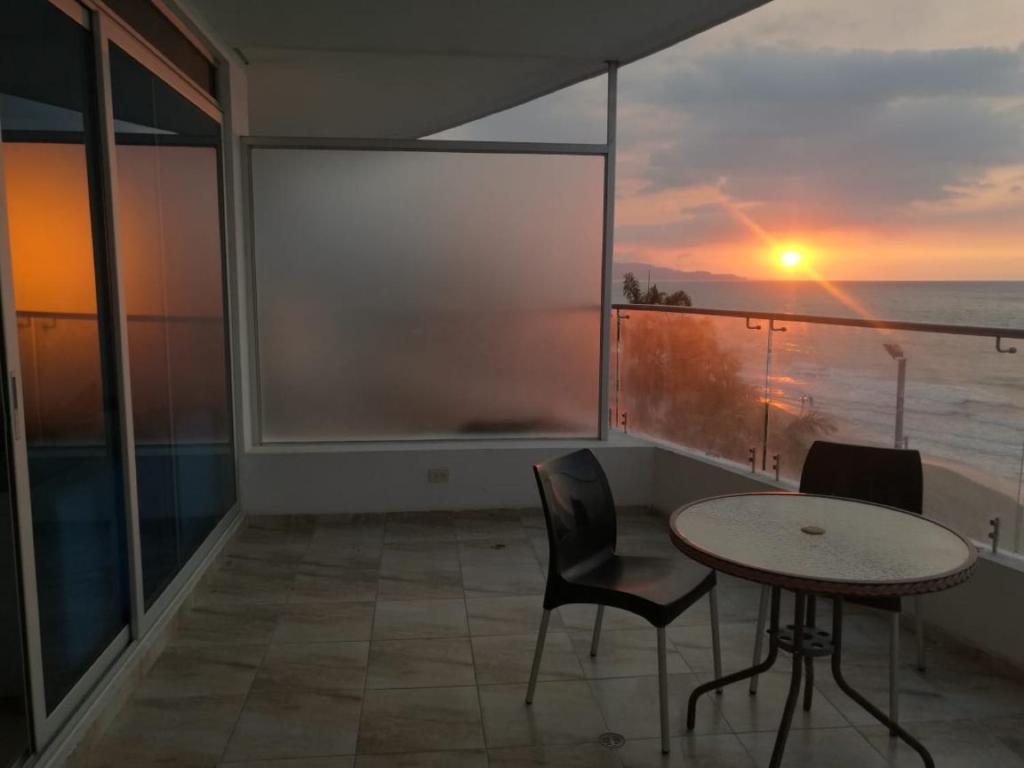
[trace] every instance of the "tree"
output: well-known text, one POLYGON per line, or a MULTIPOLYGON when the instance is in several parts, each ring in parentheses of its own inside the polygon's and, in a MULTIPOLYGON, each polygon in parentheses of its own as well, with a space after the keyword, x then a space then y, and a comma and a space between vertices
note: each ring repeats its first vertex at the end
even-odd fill
POLYGON ((623 294, 630 303, 637 304, 681 306, 692 307, 692 300, 685 290, 680 290, 667 294, 659 290, 656 284, 652 284, 646 291, 642 291, 638 280, 632 272, 626 272, 623 277, 623 294))
POLYGON ((664 304, 672 306, 681 306, 690 307, 693 305, 690 297, 685 290, 679 290, 665 297, 664 304))
MULTIPOLYGON (((745 464, 750 447, 762 448, 765 410, 763 382, 743 370, 739 348, 727 337, 720 341, 719 331, 733 327, 707 317, 653 311, 632 313, 623 331, 621 350, 621 403, 628 413, 630 429, 745 464)), ((781 464, 789 474, 802 463, 810 445, 820 437, 830 435, 838 429, 834 419, 816 409, 796 415, 781 400, 770 403, 769 453, 779 453, 781 464)), ((663 298, 665 304, 684 299, 671 295, 663 298)), ((636 290, 641 299, 648 297, 636 290)))
POLYGON ((642 303, 652 305, 658 305, 663 303, 664 297, 664 293, 659 290, 656 284, 652 284, 643 297, 642 303))
POLYGON ((623 294, 630 302, 635 304, 642 303, 641 299, 642 297, 639 282, 632 272, 628 272, 624 274, 623 283, 623 294))

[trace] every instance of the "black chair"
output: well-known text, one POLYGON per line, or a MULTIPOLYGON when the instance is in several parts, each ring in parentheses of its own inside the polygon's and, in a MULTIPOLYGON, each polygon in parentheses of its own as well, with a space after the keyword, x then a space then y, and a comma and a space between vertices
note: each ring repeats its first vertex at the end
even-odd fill
MULTIPOLYGON (((812 445, 804 463, 800 484, 800 492, 848 498, 887 505, 918 514, 923 514, 923 475, 920 453, 914 450, 895 449, 817 441, 812 445)), ((897 598, 849 599, 855 603, 891 613, 890 642, 890 718, 898 722, 898 681, 901 599, 897 598)), ((925 669, 925 651, 921 599, 915 598, 914 610, 916 623, 917 660, 919 669, 925 669)), ((769 589, 763 587, 754 654, 755 665, 760 659, 769 589)), ((805 695, 805 709, 809 709, 813 669, 809 667, 808 686, 805 695)), ((756 692, 757 680, 754 676, 749 687, 752 694, 756 692)))
POLYGON ((590 653, 597 656, 604 606, 612 606, 641 616, 657 628, 660 709, 662 752, 669 753, 667 670, 665 627, 705 594, 709 594, 715 676, 722 676, 715 572, 683 556, 667 558, 616 554, 616 513, 610 488, 601 466, 591 451, 581 450, 534 467, 545 516, 550 553, 542 616, 526 699, 527 704, 532 703, 551 611, 566 604, 593 604, 598 605, 590 653))

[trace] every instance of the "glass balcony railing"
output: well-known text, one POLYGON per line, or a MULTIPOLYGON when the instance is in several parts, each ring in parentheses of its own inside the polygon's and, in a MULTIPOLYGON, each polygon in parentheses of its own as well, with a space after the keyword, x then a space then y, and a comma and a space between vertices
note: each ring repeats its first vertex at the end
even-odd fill
POLYGON ((809 446, 818 439, 919 449, 925 465, 925 509, 929 515, 992 547, 992 535, 998 535, 998 550, 1024 552, 1024 348, 1022 330, 625 304, 613 307, 612 403, 610 417, 619 429, 672 443, 742 466, 752 472, 796 484, 809 446))

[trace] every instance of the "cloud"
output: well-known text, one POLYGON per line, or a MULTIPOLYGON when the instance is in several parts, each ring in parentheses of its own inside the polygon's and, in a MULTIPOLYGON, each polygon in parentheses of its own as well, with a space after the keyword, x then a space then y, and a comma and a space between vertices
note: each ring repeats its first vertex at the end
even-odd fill
MULTIPOLYGON (((683 61, 659 78, 631 77, 621 93, 626 114, 653 112, 662 116, 661 126, 672 125, 671 137, 661 127, 650 131, 623 130, 622 153, 644 182, 630 185, 641 194, 711 185, 733 200, 748 204, 767 222, 828 222, 832 225, 897 226, 929 216, 929 204, 945 200, 989 175, 992 168, 1019 163, 1024 155, 1024 48, 915 51, 814 50, 747 47, 719 50, 683 61)), ((679 234, 687 240, 729 232, 730 228, 718 213, 680 214, 679 234)), ((626 221, 620 229, 627 237, 633 234, 626 221)))
POLYGON ((701 55, 667 77, 650 80, 630 94, 633 99, 658 103, 707 104, 730 102, 785 104, 827 103, 837 101, 847 104, 879 103, 898 98, 926 98, 959 94, 970 97, 1019 95, 1024 67, 1024 47, 1015 50, 986 48, 890 51, 819 49, 791 49, 743 46, 701 55))
MULTIPOLYGON (((864 10, 856 40, 883 47, 897 41, 918 48, 869 50, 845 41, 852 33, 834 28, 838 8, 819 13, 823 1, 784 6, 771 6, 623 69, 619 79, 616 249, 635 258, 684 261, 707 268, 742 269, 712 261, 747 252, 752 228, 715 200, 726 200, 775 237, 819 237, 834 244, 899 242, 901 248, 933 254, 937 243, 966 243, 983 249, 987 264, 994 264, 1024 238, 1024 47, 970 47, 975 40, 1021 39, 1019 33, 996 34, 982 22, 972 27, 955 5, 937 4, 929 13, 928 24, 896 32, 901 17, 895 6, 882 16, 864 10), (806 40, 831 40, 832 47, 810 47, 806 40)), ((604 116, 603 77, 450 132, 450 137, 484 139, 602 141, 604 116)), ((841 5, 848 22, 861 11, 841 5)), ((1018 0, 1011 0, 1005 12, 1011 16, 1018 0)), ((1001 272, 1018 275, 1019 267, 1001 272)))
POLYGON ((747 230, 721 206, 709 204, 697 207, 687 208, 681 212, 676 221, 658 224, 640 224, 620 223, 616 228, 616 238, 631 245, 664 248, 677 248, 684 249, 700 245, 708 241, 731 239, 743 235, 747 230))

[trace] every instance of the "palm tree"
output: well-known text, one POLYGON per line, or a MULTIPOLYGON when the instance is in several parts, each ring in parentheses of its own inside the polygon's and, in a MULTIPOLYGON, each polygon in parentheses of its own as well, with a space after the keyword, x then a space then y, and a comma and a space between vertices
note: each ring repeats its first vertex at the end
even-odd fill
POLYGON ((639 282, 632 272, 626 272, 623 277, 623 294, 632 304, 639 304, 679 306, 692 307, 691 298, 685 290, 680 290, 667 294, 659 290, 656 284, 652 284, 645 292, 641 290, 639 282))
POLYGON ((642 296, 639 282, 632 272, 626 272, 623 278, 623 293, 630 303, 637 304, 642 303, 642 296))

